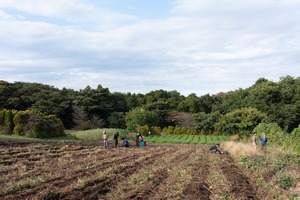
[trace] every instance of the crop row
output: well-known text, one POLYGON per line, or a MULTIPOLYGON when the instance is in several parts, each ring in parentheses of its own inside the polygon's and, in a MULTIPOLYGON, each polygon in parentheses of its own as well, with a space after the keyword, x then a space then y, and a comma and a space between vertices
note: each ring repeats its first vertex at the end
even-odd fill
POLYGON ((160 143, 164 143, 183 144, 212 144, 219 143, 224 141, 228 141, 230 140, 229 136, 217 135, 219 136, 211 135, 185 135, 181 134, 183 135, 159 135, 147 136, 146 138, 147 142, 160 143))

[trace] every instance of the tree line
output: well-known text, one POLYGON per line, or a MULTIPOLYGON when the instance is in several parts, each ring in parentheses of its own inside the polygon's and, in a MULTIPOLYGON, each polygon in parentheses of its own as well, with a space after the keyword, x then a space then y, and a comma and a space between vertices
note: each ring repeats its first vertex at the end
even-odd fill
POLYGON ((39 83, 16 82, 12 83, 0 80, 0 109, 24 111, 29 110, 37 114, 45 116, 50 115, 58 117, 62 122, 66 129, 87 129, 107 127, 108 128, 121 128, 136 131, 141 127, 156 127, 156 130, 171 130, 170 127, 190 129, 193 134, 225 134, 248 133, 254 129, 259 123, 270 123, 278 125, 285 133, 290 133, 300 125, 300 77, 284 76, 277 83, 263 78, 258 79, 253 85, 245 89, 239 89, 228 92, 221 92, 217 94, 207 94, 199 96, 193 93, 187 96, 182 95, 176 91, 155 90, 145 94, 110 92, 108 88, 104 88, 100 84, 94 89, 89 86, 78 91, 66 88, 60 89, 47 85, 39 83))

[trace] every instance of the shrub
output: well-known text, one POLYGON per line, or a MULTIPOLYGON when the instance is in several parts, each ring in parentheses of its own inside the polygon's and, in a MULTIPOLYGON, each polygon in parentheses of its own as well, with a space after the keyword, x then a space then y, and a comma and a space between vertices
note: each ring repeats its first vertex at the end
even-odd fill
POLYGON ((263 132, 264 134, 265 132, 267 139, 268 137, 268 144, 273 145, 280 145, 283 141, 285 138, 284 132, 283 131, 279 126, 277 123, 259 123, 254 129, 254 131, 258 133, 258 137, 261 137, 263 132))
POLYGON ((0 132, 1 134, 5 134, 5 114, 6 110, 1 110, 0 113, 0 132))
POLYGON ((31 115, 28 122, 28 132, 26 132, 26 135, 30 137, 39 138, 47 138, 51 137, 62 136, 64 133, 64 128, 60 119, 55 117, 54 115, 51 115, 44 117, 37 115, 31 115))
POLYGON ((161 128, 156 126, 152 127, 151 128, 151 134, 160 134, 161 132, 161 128))
POLYGON ((300 126, 299 124, 298 128, 295 128, 292 133, 286 136, 283 142, 283 147, 290 150, 298 152, 300 152, 300 147, 299 142, 300 144, 300 126))
POLYGON ((150 131, 150 129, 148 125, 143 125, 145 126, 138 126, 138 132, 142 134, 143 135, 148 135, 148 134, 150 131))
POLYGON ((32 115, 31 111, 27 110, 25 111, 21 111, 17 112, 13 119, 14 127, 13 133, 17 135, 26 135, 26 133, 28 130, 28 121, 30 117, 31 113, 32 115))
POLYGON ((13 114, 12 110, 6 110, 5 115, 4 133, 7 134, 12 134, 13 132, 14 125, 13 120, 13 114))

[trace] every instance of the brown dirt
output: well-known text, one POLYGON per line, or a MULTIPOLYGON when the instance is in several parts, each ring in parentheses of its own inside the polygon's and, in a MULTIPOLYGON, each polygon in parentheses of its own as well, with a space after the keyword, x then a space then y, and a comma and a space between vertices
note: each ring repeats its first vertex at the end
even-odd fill
POLYGON ((250 178, 237 166, 230 155, 208 154, 208 146, 194 145, 150 145, 145 148, 141 147, 103 149, 102 145, 77 143, 67 145, 59 143, 0 143, 0 199, 214 199, 211 189, 211 184, 208 180, 213 163, 209 161, 215 158, 219 160, 220 171, 230 184, 228 194, 236 199, 259 199, 250 178))

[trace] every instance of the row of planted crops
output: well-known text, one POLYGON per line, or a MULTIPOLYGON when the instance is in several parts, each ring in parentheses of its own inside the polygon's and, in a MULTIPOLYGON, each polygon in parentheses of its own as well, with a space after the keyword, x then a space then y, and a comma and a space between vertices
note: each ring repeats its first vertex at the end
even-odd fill
POLYGON ((164 143, 183 144, 214 144, 219 143, 230 140, 229 136, 217 135, 219 136, 213 135, 151 135, 146 137, 147 142, 160 143, 164 143))

